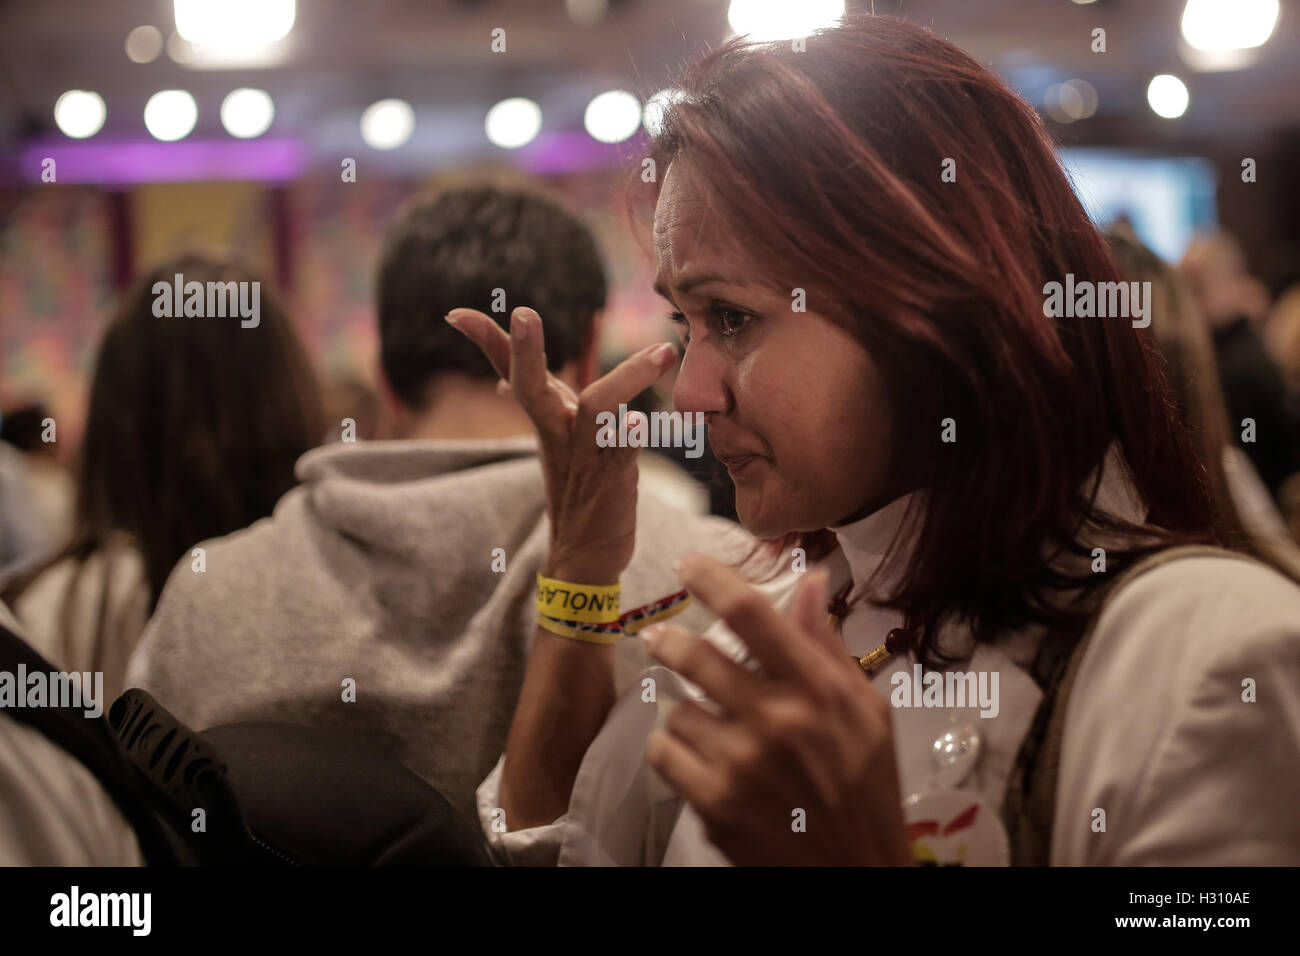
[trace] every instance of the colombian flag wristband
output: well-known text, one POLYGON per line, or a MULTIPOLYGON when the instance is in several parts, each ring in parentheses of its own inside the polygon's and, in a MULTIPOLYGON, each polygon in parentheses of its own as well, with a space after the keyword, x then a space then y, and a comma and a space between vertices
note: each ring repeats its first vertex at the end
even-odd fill
POLYGON ((631 635, 652 624, 669 619, 687 608, 692 600, 687 592, 682 590, 620 615, 617 608, 619 585, 605 586, 580 585, 549 578, 539 574, 537 596, 537 625, 550 633, 592 644, 611 644, 624 635, 631 635))
POLYGON ((612 644, 623 636, 621 630, 609 630, 607 625, 586 625, 579 622, 570 622, 538 614, 537 626, 551 633, 587 643, 605 645, 612 644))
POLYGON ((692 602, 688 591, 682 590, 651 603, 637 608, 622 615, 618 620, 623 632, 630 635, 652 624, 668 619, 685 610, 692 602))

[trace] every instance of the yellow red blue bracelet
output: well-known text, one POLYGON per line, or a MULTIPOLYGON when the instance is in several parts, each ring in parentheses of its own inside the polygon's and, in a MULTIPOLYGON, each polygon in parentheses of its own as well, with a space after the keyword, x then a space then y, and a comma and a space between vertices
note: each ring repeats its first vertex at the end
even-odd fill
POLYGON ((538 574, 537 625, 550 633, 588 643, 603 645, 612 644, 622 636, 634 634, 645 627, 676 615, 690 606, 691 598, 684 589, 619 615, 617 608, 619 585, 597 586, 573 584, 538 574))

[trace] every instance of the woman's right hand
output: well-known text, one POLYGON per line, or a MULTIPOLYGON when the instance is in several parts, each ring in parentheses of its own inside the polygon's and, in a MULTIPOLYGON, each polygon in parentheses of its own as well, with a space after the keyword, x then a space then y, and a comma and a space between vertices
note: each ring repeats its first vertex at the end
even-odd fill
POLYGON ((617 421, 619 407, 659 379, 676 361, 676 349, 665 342, 640 350, 579 393, 547 370, 541 319, 533 309, 522 307, 512 311, 509 335, 488 315, 472 309, 454 309, 445 319, 479 346, 532 421, 537 432, 551 532, 550 554, 543 574, 562 580, 594 585, 615 584, 630 561, 634 549, 637 482, 637 448, 598 447, 597 414, 609 411, 617 421))

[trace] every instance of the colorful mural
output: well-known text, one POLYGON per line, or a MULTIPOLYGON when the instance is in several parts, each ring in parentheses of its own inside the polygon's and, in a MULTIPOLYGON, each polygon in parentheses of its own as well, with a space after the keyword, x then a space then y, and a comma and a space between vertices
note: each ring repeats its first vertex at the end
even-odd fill
MULTIPOLYGON (((33 186, 13 199, 0 231, 0 403, 36 398, 46 403, 69 438, 78 434, 95 347, 116 297, 112 276, 114 245, 109 194, 93 186, 33 186)), ((306 178, 290 186, 280 206, 286 238, 288 287, 281 290, 326 379, 355 377, 372 383, 377 342, 372 302, 373 278, 384 231, 401 202, 424 186, 445 187, 484 173, 481 169, 443 173, 425 183, 362 179, 346 185, 328 177, 306 178)), ((173 250, 195 245, 218 251, 235 250, 270 279, 277 278, 275 225, 270 187, 243 183, 138 185, 128 195, 130 260, 139 271, 173 250)), ((663 317, 666 310, 650 290, 652 271, 647 236, 638 241, 629 229, 621 178, 606 172, 586 172, 548 179, 544 187, 561 195, 588 220, 598 237, 610 276, 611 294, 602 334, 602 358, 607 364, 650 342, 672 336, 663 317)), ((498 178, 525 184, 519 173, 498 178)))

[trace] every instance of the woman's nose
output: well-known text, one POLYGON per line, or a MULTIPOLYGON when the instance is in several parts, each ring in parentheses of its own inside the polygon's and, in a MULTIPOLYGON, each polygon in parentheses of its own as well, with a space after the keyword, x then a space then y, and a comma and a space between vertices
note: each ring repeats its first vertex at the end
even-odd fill
POLYGON ((723 357, 706 343, 692 343, 686 350, 674 384, 674 409, 685 414, 699 412, 706 413, 729 411, 730 393, 726 383, 726 363, 723 357))

